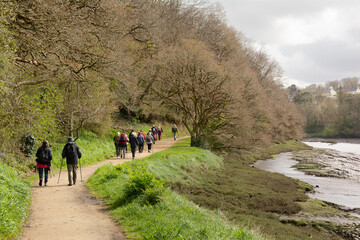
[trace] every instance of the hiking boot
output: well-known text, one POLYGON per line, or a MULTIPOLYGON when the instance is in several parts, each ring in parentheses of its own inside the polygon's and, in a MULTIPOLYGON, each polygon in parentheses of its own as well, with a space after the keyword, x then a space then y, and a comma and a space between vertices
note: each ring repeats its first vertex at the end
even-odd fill
POLYGON ((70 184, 69 182, 68 186, 72 186, 71 182, 70 184))
POLYGON ((76 180, 73 180, 73 185, 77 184, 76 183, 76 180))
POLYGON ((39 182, 39 186, 42 186, 42 179, 40 179, 39 182))
POLYGON ((44 186, 47 186, 47 182, 46 180, 44 186))

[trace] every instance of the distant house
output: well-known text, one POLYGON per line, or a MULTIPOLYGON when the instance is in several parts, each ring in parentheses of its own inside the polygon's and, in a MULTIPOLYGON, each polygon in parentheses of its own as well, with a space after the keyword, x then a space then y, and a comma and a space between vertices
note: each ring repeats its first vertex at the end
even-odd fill
POLYGON ((355 87, 357 88, 350 88, 346 90, 346 93, 355 94, 360 94, 360 90, 359 87, 355 87))
POLYGON ((330 98, 335 98, 337 94, 337 92, 332 88, 334 87, 329 87, 328 89, 324 91, 323 95, 330 98))

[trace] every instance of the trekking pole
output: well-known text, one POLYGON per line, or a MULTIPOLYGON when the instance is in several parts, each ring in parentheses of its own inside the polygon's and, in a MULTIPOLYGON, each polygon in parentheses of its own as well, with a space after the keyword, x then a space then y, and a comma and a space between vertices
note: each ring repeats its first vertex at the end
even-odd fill
POLYGON ((60 177, 61 173, 62 163, 63 163, 63 159, 62 157, 61 163, 59 175, 57 184, 59 184, 60 177))
POLYGON ((82 178, 82 173, 81 166, 81 162, 79 158, 80 173, 81 179, 81 183, 83 181, 82 178))

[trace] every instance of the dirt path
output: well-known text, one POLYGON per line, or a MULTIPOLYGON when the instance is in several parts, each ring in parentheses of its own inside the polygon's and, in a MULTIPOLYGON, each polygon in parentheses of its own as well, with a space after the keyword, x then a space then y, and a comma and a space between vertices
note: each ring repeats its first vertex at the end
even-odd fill
MULTIPOLYGON (((67 171, 62 171, 59 184, 57 184, 58 178, 58 173, 55 177, 49 178, 48 186, 39 187, 37 180, 32 187, 32 203, 30 211, 30 217, 24 228, 24 232, 19 239, 29 240, 50 240, 64 239, 69 240, 98 240, 106 240, 115 239, 119 240, 126 239, 125 235, 121 231, 121 227, 114 222, 106 211, 106 207, 102 205, 100 200, 96 199, 85 186, 85 182, 95 171, 99 166, 111 163, 115 165, 131 160, 131 151, 128 151, 127 159, 113 158, 90 166, 82 167, 82 174, 83 182, 80 181, 80 172, 78 168, 78 184, 71 186, 67 186, 67 171)), ((176 142, 171 139, 164 139, 153 144, 153 153, 161 151, 170 147, 176 142)), ((142 158, 151 154, 146 151, 142 154, 136 153, 136 158, 142 158)), ((83 156, 87 157, 85 152, 83 156)))

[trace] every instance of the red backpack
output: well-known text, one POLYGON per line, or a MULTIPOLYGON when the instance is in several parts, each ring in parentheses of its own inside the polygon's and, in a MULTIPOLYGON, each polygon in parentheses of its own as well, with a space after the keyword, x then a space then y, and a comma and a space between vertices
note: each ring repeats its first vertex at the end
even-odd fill
POLYGON ((119 142, 120 143, 126 144, 127 142, 127 135, 124 133, 122 133, 120 137, 119 142))

